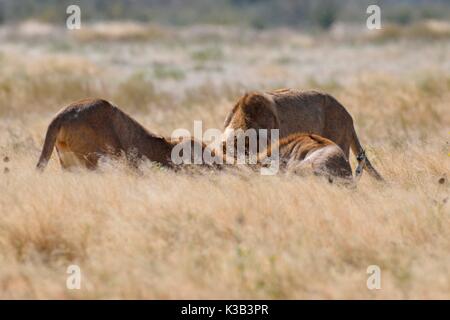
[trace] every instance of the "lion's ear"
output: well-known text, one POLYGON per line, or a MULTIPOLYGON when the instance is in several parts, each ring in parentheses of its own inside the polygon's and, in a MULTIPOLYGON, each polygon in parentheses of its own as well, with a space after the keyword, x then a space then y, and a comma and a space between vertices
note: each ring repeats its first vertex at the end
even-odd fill
POLYGON ((241 103, 241 107, 244 112, 249 116, 253 118, 258 117, 258 115, 266 109, 269 102, 263 95, 256 93, 248 93, 242 98, 241 103))
POLYGON ((242 108, 247 117, 251 119, 260 126, 264 128, 271 129, 278 127, 278 121, 277 117, 274 113, 274 110, 272 106, 272 101, 264 95, 259 93, 251 93, 244 96, 242 108))

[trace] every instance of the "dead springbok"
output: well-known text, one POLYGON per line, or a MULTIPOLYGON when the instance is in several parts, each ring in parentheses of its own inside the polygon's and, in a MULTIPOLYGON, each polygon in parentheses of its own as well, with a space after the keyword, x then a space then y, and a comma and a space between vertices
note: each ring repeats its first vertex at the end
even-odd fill
MULTIPOLYGON (((263 152, 259 155, 259 162, 263 164, 270 158, 278 159, 280 169, 285 172, 301 174, 311 172, 316 175, 325 176, 331 181, 338 180, 347 183, 354 183, 352 172, 348 159, 340 147, 330 140, 314 134, 299 133, 290 135, 271 145, 267 151, 263 152), (278 157, 273 153, 278 151, 278 157)), ((360 163, 354 180, 359 179, 362 171, 362 166, 360 163)))

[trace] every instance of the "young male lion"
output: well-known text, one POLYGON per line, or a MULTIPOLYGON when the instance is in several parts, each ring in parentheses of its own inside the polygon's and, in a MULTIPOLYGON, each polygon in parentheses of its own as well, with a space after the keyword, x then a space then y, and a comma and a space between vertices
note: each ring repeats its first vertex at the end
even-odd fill
POLYGON ((279 137, 282 138, 294 133, 302 132, 319 135, 332 141, 338 145, 348 160, 350 147, 356 156, 361 170, 365 168, 375 179, 382 180, 381 176, 368 160, 356 134, 351 115, 346 110, 335 98, 328 94, 316 91, 302 91, 290 89, 283 89, 270 92, 256 92, 248 93, 240 98, 225 119, 224 145, 237 137, 233 136, 238 129, 246 130, 251 129, 279 129, 279 137))

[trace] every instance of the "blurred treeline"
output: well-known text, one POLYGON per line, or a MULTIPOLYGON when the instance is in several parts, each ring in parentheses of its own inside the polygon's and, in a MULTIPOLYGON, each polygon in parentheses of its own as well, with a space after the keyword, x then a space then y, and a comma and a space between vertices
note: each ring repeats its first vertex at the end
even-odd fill
POLYGON ((15 22, 28 19, 35 19, 46 22, 55 23, 62 23, 66 18, 66 7, 71 4, 76 4, 81 7, 82 21, 121 20, 133 20, 145 22, 155 22, 163 24, 183 25, 192 24, 234 24, 251 26, 257 28, 266 28, 274 26, 296 26, 327 29, 337 22, 360 22, 367 18, 366 9, 370 4, 378 4, 381 8, 383 21, 401 24, 408 24, 424 19, 431 19, 450 20, 450 0, 0 0, 0 23, 15 22))

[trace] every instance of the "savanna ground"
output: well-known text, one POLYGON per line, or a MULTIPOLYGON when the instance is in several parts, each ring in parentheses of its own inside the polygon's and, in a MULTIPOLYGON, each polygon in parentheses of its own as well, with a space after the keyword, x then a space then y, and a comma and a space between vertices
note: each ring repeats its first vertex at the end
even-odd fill
POLYGON ((79 31, 72 32, 44 25, 27 23, 12 27, 3 27, 0 31, 0 204, 0 298, 240 298, 299 299, 306 298, 450 298, 449 136, 450 132, 450 29, 448 25, 434 24, 405 27, 388 27, 382 32, 371 33, 336 27, 331 34, 310 35, 287 29, 256 31, 204 26, 176 28, 132 24, 86 25, 79 31), (90 96, 103 97, 118 105, 153 132, 168 135, 176 128, 192 129, 194 120, 203 120, 203 128, 221 128, 225 115, 239 95, 250 89, 273 89, 278 87, 317 88, 334 94, 353 115, 358 134, 372 162, 385 178, 388 184, 377 183, 365 173, 356 190, 337 187, 319 179, 288 176, 262 176, 244 171, 192 174, 171 172, 150 164, 144 164, 142 176, 132 172, 119 163, 105 165, 98 171, 62 172, 55 153, 44 174, 37 174, 35 168, 47 126, 55 112, 74 100, 90 96), (67 267, 72 264, 80 265, 82 275, 81 290, 66 289, 67 267), (368 290, 366 269, 370 264, 381 267, 381 290, 368 290))

